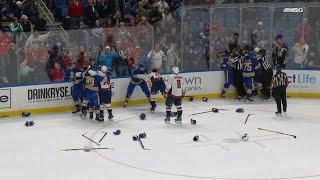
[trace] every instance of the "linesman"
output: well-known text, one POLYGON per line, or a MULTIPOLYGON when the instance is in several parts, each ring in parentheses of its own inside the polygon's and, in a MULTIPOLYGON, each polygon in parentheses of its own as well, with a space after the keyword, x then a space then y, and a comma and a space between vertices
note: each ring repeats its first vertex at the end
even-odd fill
POLYGON ((271 86, 273 91, 273 95, 275 100, 277 104, 277 112, 275 112, 275 114, 281 116, 282 114, 281 103, 283 107, 283 113, 286 114, 287 109, 286 90, 287 87, 289 83, 288 80, 287 74, 281 71, 281 66, 277 65, 276 68, 277 72, 276 73, 273 77, 272 79, 271 86))

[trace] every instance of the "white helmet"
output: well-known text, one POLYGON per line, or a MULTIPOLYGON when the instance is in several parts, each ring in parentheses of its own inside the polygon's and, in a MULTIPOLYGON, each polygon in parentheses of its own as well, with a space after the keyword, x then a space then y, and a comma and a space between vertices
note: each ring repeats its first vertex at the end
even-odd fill
POLYGON ((261 50, 259 47, 255 47, 257 48, 254 48, 254 52, 257 53, 261 50))
POLYGON ((179 68, 177 67, 173 67, 172 69, 172 73, 177 74, 179 73, 179 68))
POLYGON ((105 73, 109 70, 108 69, 106 66, 102 66, 101 69, 102 72, 105 73))

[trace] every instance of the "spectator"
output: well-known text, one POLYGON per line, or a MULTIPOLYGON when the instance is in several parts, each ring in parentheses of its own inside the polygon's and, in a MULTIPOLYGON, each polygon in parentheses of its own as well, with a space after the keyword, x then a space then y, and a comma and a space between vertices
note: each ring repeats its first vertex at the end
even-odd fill
POLYGON ((160 49, 160 44, 156 44, 153 49, 154 50, 151 50, 148 54, 148 58, 150 59, 151 65, 151 70, 155 69, 159 70, 162 69, 163 59, 164 61, 165 56, 164 52, 161 50, 160 49))
POLYGON ((85 52, 84 51, 80 51, 78 55, 78 60, 77 58, 76 64, 78 68, 83 68, 85 65, 85 52))
POLYGON ((304 39, 307 44, 310 44, 312 40, 312 34, 313 32, 312 27, 309 22, 307 18, 304 18, 303 23, 304 29, 302 29, 302 25, 301 27, 300 23, 296 29, 296 35, 297 41, 301 39, 302 37, 302 35, 304 39))
POLYGON ((122 12, 123 12, 124 19, 126 23, 128 23, 133 19, 135 15, 135 11, 129 2, 127 2, 126 1, 125 6, 122 12))
POLYGON ((272 47, 272 57, 274 65, 275 66, 279 65, 281 68, 285 68, 286 61, 285 63, 285 61, 287 53, 287 47, 284 41, 283 35, 279 34, 276 37, 276 43, 275 41, 272 47))
POLYGON ((119 77, 128 77, 129 75, 129 69, 127 55, 123 52, 125 51, 120 50, 118 56, 114 62, 115 72, 116 70, 116 75, 119 77))
POLYGON ((9 24, 10 31, 14 33, 21 32, 23 32, 23 29, 21 25, 16 17, 13 17, 13 22, 9 24))
POLYGON ((148 15, 149 19, 149 23, 152 24, 153 24, 158 21, 162 19, 162 15, 160 11, 159 12, 157 4, 153 4, 152 8, 149 12, 148 15))
POLYGON ((45 34, 41 35, 39 35, 39 32, 35 30, 34 32, 32 27, 31 29, 31 34, 27 40, 25 46, 26 47, 31 47, 35 44, 38 43, 42 43, 46 41, 49 37, 51 33, 49 32, 45 34))
POLYGON ((35 4, 35 1, 31 0, 27 0, 25 5, 24 8, 23 13, 33 21, 35 21, 36 17, 38 16, 38 12, 37 8, 35 4))
POLYGON ((71 19, 71 28, 73 29, 78 26, 79 26, 80 21, 84 14, 84 6, 82 2, 80 1, 82 0, 74 0, 69 4, 68 9, 68 13, 71 19))
POLYGON ((253 46, 257 46, 261 48, 262 49, 266 48, 267 40, 267 33, 264 29, 263 26, 263 22, 258 22, 258 27, 253 33, 253 46))
POLYGON ((178 65, 180 61, 179 57, 177 52, 176 45, 175 43, 170 43, 170 47, 168 51, 167 52, 167 60, 165 64, 165 71, 166 73, 170 73, 172 68, 176 66, 178 66, 178 65))
POLYGON ((3 6, 1 10, 1 20, 4 21, 8 22, 12 20, 13 16, 13 11, 9 6, 9 5, 7 1, 4 1, 3 4, 3 6))
POLYGON ((88 2, 88 6, 85 9, 85 18, 86 22, 91 28, 94 27, 95 23, 95 22, 98 18, 99 16, 96 6, 94 4, 93 0, 89 0, 88 2))
POLYGON ((147 17, 148 16, 148 12, 147 12, 145 8, 144 10, 144 5, 142 1, 139 1, 138 4, 138 9, 137 7, 136 12, 137 16, 142 17, 147 17))
POLYGON ((29 20, 27 16, 26 15, 22 15, 20 21, 20 23, 23 29, 23 32, 30 32, 32 28, 33 25, 32 24, 29 20))
POLYGON ((307 44, 303 38, 300 41, 295 44, 293 48, 292 48, 295 54, 294 55, 294 64, 302 68, 303 68, 306 63, 307 65, 307 57, 309 52, 309 48, 310 49, 308 44, 307 44))
POLYGON ((100 20, 101 19, 104 19, 110 16, 111 14, 109 10, 109 6, 107 0, 101 0, 97 2, 97 11, 99 15, 100 20))
POLYGON ((23 83, 29 83, 33 82, 33 77, 32 73, 34 72, 34 69, 29 66, 28 67, 28 63, 27 58, 22 62, 20 63, 19 68, 20 82, 23 83))
POLYGON ((109 68, 113 68, 112 66, 114 63, 115 59, 119 58, 118 57, 118 54, 116 52, 112 51, 111 50, 110 46, 106 46, 104 50, 104 51, 101 52, 98 58, 98 61, 99 65, 108 67, 109 68))
POLYGON ((163 15, 165 11, 165 10, 169 9, 169 7, 168 3, 164 0, 160 0, 157 4, 157 6, 159 10, 163 15))
POLYGON ((111 19, 110 17, 106 19, 106 23, 104 27, 106 28, 110 28, 115 27, 115 23, 114 25, 113 22, 112 17, 111 19))
POLYGON ((234 33, 233 36, 228 39, 228 51, 231 52, 235 49, 240 49, 240 47, 238 43, 239 34, 238 33, 234 33))
POLYGON ((53 67, 50 71, 50 75, 53 82, 62 82, 64 77, 64 72, 61 67, 60 63, 57 63, 57 61, 54 65, 54 69, 53 67))
POLYGON ((0 78, 3 82, 8 83, 7 74, 7 67, 9 63, 9 59, 8 48, 11 42, 11 40, 8 34, 7 34, 5 30, 4 32, 0 30, 0 78))
POLYGON ((113 17, 113 24, 118 27, 120 24, 120 23, 124 21, 124 20, 120 11, 118 11, 118 13, 117 11, 113 17))
POLYGON ((37 20, 35 22, 35 28, 39 31, 45 31, 49 30, 47 28, 47 23, 45 19, 44 18, 42 13, 39 13, 37 20))
POLYGON ((23 14, 23 3, 21 1, 17 1, 16 4, 16 8, 14 10, 14 16, 19 19, 21 19, 21 17, 23 14))

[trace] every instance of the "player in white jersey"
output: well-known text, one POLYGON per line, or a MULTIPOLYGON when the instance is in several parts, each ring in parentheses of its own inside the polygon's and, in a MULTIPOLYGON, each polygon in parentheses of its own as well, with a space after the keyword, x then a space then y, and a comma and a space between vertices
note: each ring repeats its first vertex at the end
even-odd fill
POLYGON ((111 103, 111 97, 112 95, 110 77, 110 72, 108 72, 108 68, 106 66, 102 66, 101 69, 101 71, 98 71, 98 75, 102 77, 103 78, 101 82, 100 83, 100 88, 99 92, 100 100, 100 115, 101 119, 104 119, 104 108, 105 104, 107 105, 108 117, 109 120, 112 120, 113 117, 111 103))
POLYGON ((183 78, 179 73, 179 69, 178 67, 174 67, 173 66, 172 71, 173 74, 168 77, 168 80, 166 84, 166 88, 165 92, 166 102, 165 101, 166 107, 166 117, 165 122, 168 123, 170 122, 171 110, 171 108, 173 104, 176 106, 177 110, 177 116, 176 123, 181 123, 182 119, 181 117, 182 115, 182 109, 181 105, 182 97, 184 96, 185 92, 183 87, 183 83, 184 79, 183 78))

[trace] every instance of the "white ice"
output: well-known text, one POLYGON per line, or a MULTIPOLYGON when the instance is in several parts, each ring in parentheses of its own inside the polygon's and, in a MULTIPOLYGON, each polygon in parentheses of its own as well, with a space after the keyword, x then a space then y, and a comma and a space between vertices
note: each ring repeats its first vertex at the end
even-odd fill
POLYGON ((175 124, 173 117, 170 124, 164 124, 165 106, 161 103, 154 114, 149 113, 147 105, 135 106, 114 109, 114 122, 105 121, 101 123, 71 115, 71 113, 64 113, 45 115, 32 115, 28 118, 14 117, 0 119, 0 180, 167 180, 212 179, 241 180, 262 179, 303 179, 320 180, 320 175, 320 109, 320 100, 288 98, 288 115, 280 117, 274 115, 275 107, 274 102, 256 102, 252 104, 247 104, 230 100, 210 100, 206 103, 201 101, 183 102, 183 125, 175 124), (79 151, 63 152, 57 150, 61 148, 82 148, 86 145, 97 147, 81 136, 85 134, 98 142, 104 131, 109 133, 99 147, 111 147, 115 150, 98 150, 89 152, 79 151), (141 132, 146 132, 147 138, 142 140, 146 148, 150 148, 151 150, 143 150, 138 142, 132 141, 132 136, 141 132), (258 127, 296 135, 297 139, 287 136, 257 130, 258 127), (228 110, 221 110, 217 113, 208 113, 195 116, 189 114, 211 110, 212 107, 223 108, 228 110), (24 122, 31 119, 36 124, 32 127, 25 127, 24 122), (245 142, 241 140, 241 134, 249 133, 249 141, 245 142), (140 120, 138 115, 144 111, 147 115, 146 120, 140 120), (244 107, 245 113, 236 113, 235 108, 244 107), (253 114, 245 126, 244 123, 245 119, 249 113, 253 114), (122 131, 118 137, 111 133, 118 129, 122 131), (192 140, 195 135, 199 135, 200 139, 197 143, 192 140), (197 121, 196 126, 190 123, 191 117, 197 121))

